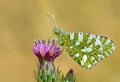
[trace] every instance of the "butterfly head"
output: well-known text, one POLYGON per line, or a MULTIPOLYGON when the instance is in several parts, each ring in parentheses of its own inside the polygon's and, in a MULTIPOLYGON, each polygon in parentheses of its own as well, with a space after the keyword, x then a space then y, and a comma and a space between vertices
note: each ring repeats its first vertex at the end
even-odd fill
POLYGON ((53 29, 53 33, 59 36, 64 35, 66 33, 58 27, 56 27, 53 29))

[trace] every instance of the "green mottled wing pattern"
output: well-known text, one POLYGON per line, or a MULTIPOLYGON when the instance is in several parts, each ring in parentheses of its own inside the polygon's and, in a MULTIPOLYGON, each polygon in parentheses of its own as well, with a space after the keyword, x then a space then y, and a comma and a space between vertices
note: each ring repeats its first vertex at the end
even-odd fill
POLYGON ((60 37, 59 36, 60 42, 60 43, 63 47, 64 48, 68 51, 71 57, 79 64, 83 67, 87 69, 89 69, 95 65, 100 61, 111 54, 115 48, 115 45, 112 40, 108 39, 107 37, 101 36, 95 34, 84 32, 73 32, 71 33, 66 33, 60 37))

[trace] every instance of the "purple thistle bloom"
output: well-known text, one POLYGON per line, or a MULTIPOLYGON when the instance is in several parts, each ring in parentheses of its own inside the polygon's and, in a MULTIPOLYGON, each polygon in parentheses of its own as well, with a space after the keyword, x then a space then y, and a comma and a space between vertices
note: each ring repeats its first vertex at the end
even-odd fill
POLYGON ((50 44, 50 40, 49 39, 47 44, 45 40, 39 41, 41 40, 38 40, 38 44, 35 40, 33 47, 32 48, 34 54, 38 57, 39 61, 44 61, 42 60, 50 61, 54 61, 54 59, 58 56, 59 56, 62 51, 58 46, 57 48, 57 45, 54 39, 50 44))

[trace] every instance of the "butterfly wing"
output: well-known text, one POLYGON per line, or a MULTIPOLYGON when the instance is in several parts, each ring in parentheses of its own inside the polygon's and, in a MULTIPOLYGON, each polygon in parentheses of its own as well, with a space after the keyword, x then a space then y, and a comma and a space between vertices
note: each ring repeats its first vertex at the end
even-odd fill
POLYGON ((115 48, 115 45, 112 40, 108 39, 107 37, 101 36, 98 35, 85 32, 75 32, 71 33, 67 33, 60 37, 60 45, 61 43, 63 47, 68 51, 70 56, 79 64, 83 67, 89 69, 95 65, 100 61, 111 54, 115 48))

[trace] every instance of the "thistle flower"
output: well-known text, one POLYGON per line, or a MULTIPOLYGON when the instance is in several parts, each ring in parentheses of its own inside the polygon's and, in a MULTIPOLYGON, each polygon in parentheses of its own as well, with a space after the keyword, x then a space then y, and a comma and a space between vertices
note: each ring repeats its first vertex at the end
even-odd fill
POLYGON ((59 75, 60 75, 60 71, 59 70, 55 68, 54 63, 54 59, 59 56, 62 51, 62 49, 56 46, 58 45, 56 44, 55 39, 54 41, 53 39, 51 43, 49 39, 47 44, 45 40, 40 41, 39 39, 37 43, 35 40, 33 47, 32 46, 33 53, 37 56, 40 63, 39 63, 38 67, 38 71, 39 72, 35 73, 35 77, 37 81, 38 82, 60 82, 59 75))
POLYGON ((62 51, 58 46, 57 48, 57 45, 54 39, 51 44, 49 39, 47 44, 45 40, 40 41, 39 39, 38 42, 38 43, 35 41, 32 49, 34 54, 37 56, 40 62, 44 60, 47 61, 54 61, 55 58, 59 56, 62 51))

